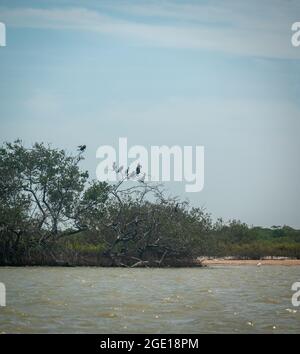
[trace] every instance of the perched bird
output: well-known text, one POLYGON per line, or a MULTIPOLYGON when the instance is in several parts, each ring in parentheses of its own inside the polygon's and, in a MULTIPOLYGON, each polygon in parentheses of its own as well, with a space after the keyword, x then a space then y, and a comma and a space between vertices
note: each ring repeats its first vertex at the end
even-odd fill
POLYGON ((177 212, 178 211, 179 203, 176 203, 174 211, 177 212))
POLYGON ((78 148, 79 151, 82 152, 86 149, 86 145, 79 145, 78 148))
POLYGON ((127 179, 129 176, 129 167, 127 167, 126 172, 127 179))
POLYGON ((136 175, 139 175, 141 170, 142 165, 141 167, 140 163, 139 162, 136 168, 136 175))

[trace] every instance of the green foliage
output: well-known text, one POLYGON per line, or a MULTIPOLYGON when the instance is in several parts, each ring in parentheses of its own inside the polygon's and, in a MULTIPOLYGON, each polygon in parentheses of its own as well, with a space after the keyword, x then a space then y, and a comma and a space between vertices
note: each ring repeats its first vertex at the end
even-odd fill
POLYGON ((74 155, 69 155, 63 150, 37 143, 27 149, 19 140, 13 143, 7 143, 0 147, 0 264, 71 264, 122 265, 131 266, 137 263, 156 265, 174 265, 177 261, 190 260, 198 256, 231 256, 241 258, 259 258, 269 256, 284 256, 300 258, 300 231, 287 226, 275 226, 271 228, 251 227, 237 220, 232 220, 226 223, 220 218, 214 224, 209 213, 200 208, 191 208, 187 202, 180 202, 177 198, 167 197, 161 186, 143 182, 128 182, 126 176, 114 185, 109 185, 105 182, 89 181, 87 172, 80 169, 79 165, 84 156, 81 151, 74 155))
POLYGON ((272 228, 271 229, 258 227, 249 228, 246 224, 241 224, 240 230, 235 221, 235 224, 230 223, 221 227, 216 227, 205 236, 205 242, 208 246, 206 253, 206 255, 213 256, 231 256, 239 258, 249 258, 258 259, 264 257, 270 257, 274 256, 300 258, 300 231, 287 226, 272 228))
POLYGON ((88 173, 79 169, 79 163, 83 158, 81 152, 74 156, 67 155, 65 151, 52 148, 43 144, 36 143, 30 148, 25 148, 20 140, 13 143, 6 143, 0 149, 0 249, 4 262, 15 259, 17 254, 21 251, 26 253, 28 249, 39 249, 43 244, 45 250, 54 241, 66 235, 76 233, 86 229, 82 220, 86 209, 90 214, 93 207, 97 207, 105 201, 105 191, 107 186, 93 181, 87 189, 86 185, 88 180, 88 173))

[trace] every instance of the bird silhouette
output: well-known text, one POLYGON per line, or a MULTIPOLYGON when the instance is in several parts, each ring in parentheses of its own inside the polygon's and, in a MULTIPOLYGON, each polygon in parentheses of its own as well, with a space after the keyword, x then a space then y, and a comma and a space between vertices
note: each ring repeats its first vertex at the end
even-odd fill
POLYGON ((136 175, 139 175, 141 170, 142 165, 141 167, 140 163, 139 162, 136 168, 136 175))
POLYGON ((86 147, 86 145, 79 145, 78 148, 79 151, 81 152, 85 151, 86 147))

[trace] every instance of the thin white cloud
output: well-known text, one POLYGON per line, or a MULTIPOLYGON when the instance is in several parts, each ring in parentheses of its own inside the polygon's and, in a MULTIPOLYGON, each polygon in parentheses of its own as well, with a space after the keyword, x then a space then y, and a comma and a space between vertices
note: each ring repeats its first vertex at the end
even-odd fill
MULTIPOLYGON (((169 3, 159 6, 146 4, 133 6, 126 8, 121 5, 114 5, 112 14, 108 15, 103 12, 81 8, 60 8, 44 9, 32 8, 0 9, 0 19, 10 26, 64 30, 92 31, 132 39, 143 45, 166 47, 200 49, 218 51, 236 55, 275 58, 300 59, 300 50, 291 46, 291 11, 282 11, 282 6, 272 7, 265 18, 257 15, 258 11, 254 12, 254 8, 248 5, 242 7, 235 3, 227 8, 219 8, 211 6, 189 5, 178 5, 169 3), (116 10, 126 12, 139 18, 134 20, 123 20, 116 14, 116 10), (157 19, 168 18, 172 21, 153 21, 153 17, 157 19)), ((274 4, 282 4, 277 0, 274 4)))
POLYGON ((135 2, 131 0, 127 1, 126 0, 110 2, 106 7, 108 9, 133 15, 146 17, 170 19, 176 20, 215 25, 232 26, 236 28, 267 29, 271 29, 277 32, 287 27, 286 23, 296 19, 297 15, 300 11, 300 2, 296 0, 282 1, 284 0, 254 0, 250 2, 235 0, 226 0, 226 4, 222 1, 211 0, 208 2, 180 2, 156 0, 151 2, 147 1, 141 1, 135 2))

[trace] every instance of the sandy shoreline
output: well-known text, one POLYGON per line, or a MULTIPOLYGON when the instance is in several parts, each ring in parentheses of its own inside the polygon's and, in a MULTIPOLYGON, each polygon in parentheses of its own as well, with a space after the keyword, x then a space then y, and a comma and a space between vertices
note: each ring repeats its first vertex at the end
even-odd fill
POLYGON ((237 266, 244 265, 262 266, 265 265, 273 265, 294 266, 300 266, 300 259, 275 259, 253 260, 247 260, 229 259, 218 258, 214 259, 203 259, 199 260, 201 261, 203 265, 233 265, 231 266, 239 265, 237 266))

